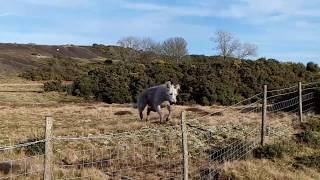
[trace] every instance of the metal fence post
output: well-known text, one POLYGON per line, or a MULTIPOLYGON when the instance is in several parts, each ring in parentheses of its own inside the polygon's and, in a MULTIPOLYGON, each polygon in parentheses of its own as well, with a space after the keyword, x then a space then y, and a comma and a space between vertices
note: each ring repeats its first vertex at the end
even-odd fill
POLYGON ((303 83, 299 82, 299 120, 301 124, 303 121, 303 106, 302 91, 302 84, 303 83))
POLYGON ((188 180, 188 152, 187 137, 187 133, 185 123, 185 119, 186 115, 185 111, 182 111, 181 116, 181 125, 182 137, 182 141, 183 157, 183 178, 184 180, 188 180))
POLYGON ((265 145, 264 144, 265 138, 265 122, 267 118, 267 85, 264 85, 263 101, 262 114, 261 130, 261 146, 265 145))
POLYGON ((45 152, 44 169, 44 180, 51 180, 52 178, 52 143, 51 138, 52 140, 52 134, 53 118, 50 116, 46 116, 45 119, 46 123, 45 136, 45 152))

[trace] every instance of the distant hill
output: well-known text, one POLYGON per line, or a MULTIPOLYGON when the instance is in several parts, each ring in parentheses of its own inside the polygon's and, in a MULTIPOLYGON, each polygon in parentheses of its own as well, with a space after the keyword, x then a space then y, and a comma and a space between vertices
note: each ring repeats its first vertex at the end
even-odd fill
POLYGON ((115 46, 107 46, 101 45, 85 46, 63 45, 46 45, 24 44, 16 44, 0 43, 0 75, 21 73, 22 72, 40 66, 48 61, 48 59, 73 59, 84 60, 88 62, 100 62, 108 59, 117 60, 124 60, 132 54, 136 55, 141 53, 135 51, 131 49, 127 49, 115 46))

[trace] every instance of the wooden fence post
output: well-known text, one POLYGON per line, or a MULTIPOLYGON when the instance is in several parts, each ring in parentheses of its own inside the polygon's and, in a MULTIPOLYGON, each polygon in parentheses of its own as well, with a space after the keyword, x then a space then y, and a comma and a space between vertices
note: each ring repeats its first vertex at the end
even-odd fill
POLYGON ((303 83, 299 82, 299 120, 301 124, 303 121, 303 106, 302 91, 302 84, 303 83))
POLYGON ((267 85, 264 85, 263 101, 262 114, 261 130, 261 146, 265 145, 264 144, 265 134, 265 122, 267 118, 267 85))
POLYGON ((52 134, 53 118, 50 116, 46 116, 45 119, 46 123, 45 136, 45 153, 44 170, 44 180, 51 180, 52 178, 52 140, 52 134))
POLYGON ((182 111, 181 116, 181 125, 182 137, 182 141, 183 157, 183 178, 184 180, 188 180, 188 152, 187 137, 187 133, 185 123, 185 118, 186 116, 185 111, 182 111))

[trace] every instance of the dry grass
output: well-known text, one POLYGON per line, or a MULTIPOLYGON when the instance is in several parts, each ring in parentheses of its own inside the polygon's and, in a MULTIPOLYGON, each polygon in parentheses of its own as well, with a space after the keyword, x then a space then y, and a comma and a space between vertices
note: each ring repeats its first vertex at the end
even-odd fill
POLYGON ((303 170, 298 170, 287 165, 284 165, 280 163, 268 160, 263 159, 261 160, 257 160, 237 161, 230 163, 225 164, 223 169, 222 176, 227 179, 227 177, 235 179, 244 180, 254 180, 258 179, 275 180, 301 180, 299 179, 307 180, 320 179, 320 173, 312 169, 307 168, 303 170))
MULTIPOLYGON (((108 139, 92 141, 80 141, 60 142, 54 143, 55 161, 55 178, 73 177, 97 179, 106 179, 132 177, 143 179, 157 179, 161 177, 175 177, 181 174, 181 144, 179 124, 180 111, 184 110, 188 111, 187 121, 193 120, 202 124, 214 131, 214 143, 233 137, 242 137, 254 129, 260 129, 260 113, 243 113, 236 108, 226 110, 221 114, 211 116, 210 112, 218 112, 224 108, 220 106, 207 107, 199 106, 186 107, 182 106, 175 106, 172 118, 169 122, 160 124, 157 113, 152 113, 149 122, 140 121, 137 111, 127 104, 84 103, 81 99, 61 93, 49 92, 51 93, 0 93, 0 146, 13 144, 36 138, 40 139, 44 137, 44 116, 51 114, 54 118, 54 127, 53 131, 55 136, 82 136, 103 135, 113 133, 131 132, 148 128, 160 132, 148 131, 136 134, 131 133, 118 137, 114 136, 108 139), (80 166, 87 162, 102 162, 87 166, 80 166), (110 161, 117 156, 117 161, 110 161), (119 161, 122 157, 125 161, 119 161)), ((319 178, 319 173, 311 169, 295 171, 290 164, 293 158, 285 157, 282 163, 265 160, 258 160, 238 161, 227 164, 224 168, 224 176, 235 177, 239 179, 314 179, 319 178)), ((207 137, 199 131, 189 128, 190 163, 192 172, 196 172, 208 159, 205 152, 209 146, 205 141, 207 137)), ((268 125, 276 132, 282 132, 281 137, 288 138, 297 131, 292 126, 293 121, 296 117, 292 114, 285 113, 269 114, 268 125)), ((0 160, 19 159, 26 157, 25 150, 0 153, 0 160)), ((315 150, 307 147, 295 150, 293 156, 313 154, 315 150)), ((43 162, 39 159, 34 159, 32 164, 40 169, 43 162)), ((277 140, 270 136, 267 141, 272 142, 277 140)), ((29 165, 20 167, 30 169, 29 165)), ((42 176, 34 176, 34 180, 42 176)))

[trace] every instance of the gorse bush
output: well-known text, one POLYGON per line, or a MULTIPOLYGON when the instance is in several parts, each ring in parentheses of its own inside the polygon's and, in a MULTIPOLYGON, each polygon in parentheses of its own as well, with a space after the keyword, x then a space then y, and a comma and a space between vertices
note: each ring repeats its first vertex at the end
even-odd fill
POLYGON ((299 81, 305 82, 314 80, 316 76, 313 72, 307 71, 303 64, 287 63, 281 63, 275 60, 260 59, 256 61, 231 59, 229 60, 223 60, 218 57, 192 56, 187 60, 178 62, 167 60, 156 60, 148 62, 140 63, 136 61, 128 62, 109 63, 101 65, 94 69, 89 71, 87 75, 77 78, 74 84, 73 94, 84 96, 91 96, 108 103, 124 103, 135 102, 140 92, 144 89, 151 86, 161 84, 168 80, 181 85, 181 90, 178 97, 179 104, 188 104, 195 103, 203 105, 209 105, 216 104, 229 105, 249 97, 262 91, 262 85, 267 84, 269 89, 276 89, 289 86, 294 85, 299 81))
POLYGON ((296 134, 296 139, 297 137, 298 142, 305 143, 312 145, 320 145, 319 133, 309 130, 307 130, 307 131, 296 134))
POLYGON ((63 88, 62 81, 58 80, 54 81, 49 81, 44 83, 44 91, 48 92, 51 91, 63 91, 63 88))
POLYGON ((52 81, 49 81, 44 83, 44 91, 47 92, 53 91, 62 92, 68 92, 66 93, 71 94, 73 90, 73 84, 63 84, 61 80, 56 80, 52 81))
POLYGON ((255 148, 253 151, 253 156, 256 158, 264 158, 268 159, 281 158, 283 157, 284 153, 286 150, 281 144, 270 144, 272 145, 267 145, 260 147, 255 148))
POLYGON ((301 125, 304 130, 305 131, 295 134, 297 141, 301 143, 305 143, 310 146, 313 147, 318 148, 320 144, 320 123, 319 118, 315 117, 309 119, 307 119, 309 120, 301 125))
POLYGON ((216 104, 229 105, 261 92, 264 84, 268 84, 268 89, 276 89, 296 85, 297 81, 308 82, 320 79, 319 71, 314 71, 309 63, 308 69, 304 64, 288 63, 281 63, 273 59, 266 59, 262 58, 255 61, 229 58, 224 61, 222 57, 216 56, 211 57, 199 55, 187 56, 177 62, 169 56, 163 56, 150 52, 136 51, 130 48, 112 47, 95 44, 91 49, 95 52, 99 52, 106 59, 102 60, 79 59, 64 57, 58 57, 44 60, 32 69, 21 74, 22 77, 32 80, 60 80, 75 81, 71 92, 75 95, 87 97, 92 97, 110 103, 125 103, 136 101, 137 97, 142 90, 151 86, 161 84, 168 80, 181 85, 181 90, 178 97, 178 104, 194 104, 209 105, 216 104))
POLYGON ((28 70, 20 75, 22 77, 31 80, 66 80, 71 81, 69 80, 74 80, 84 74, 88 71, 89 66, 85 65, 83 65, 79 62, 76 60, 70 58, 68 59, 56 59, 52 58, 47 60, 39 67, 35 67, 32 69, 28 70))
MULTIPOLYGON (((41 155, 45 153, 45 143, 43 142, 39 142, 41 143, 33 144, 24 148, 24 152, 28 155, 30 156, 41 155)), ((26 143, 37 141, 40 139, 37 138, 33 138, 29 139, 21 143, 21 144, 26 143)))
POLYGON ((320 156, 318 155, 313 155, 309 156, 305 156, 297 157, 295 158, 296 162, 295 164, 301 164, 306 166, 309 167, 320 169, 320 156))
POLYGON ((302 128, 306 130, 307 131, 315 131, 320 132, 320 118, 318 117, 313 117, 309 119, 308 120, 308 121, 302 124, 302 128))

